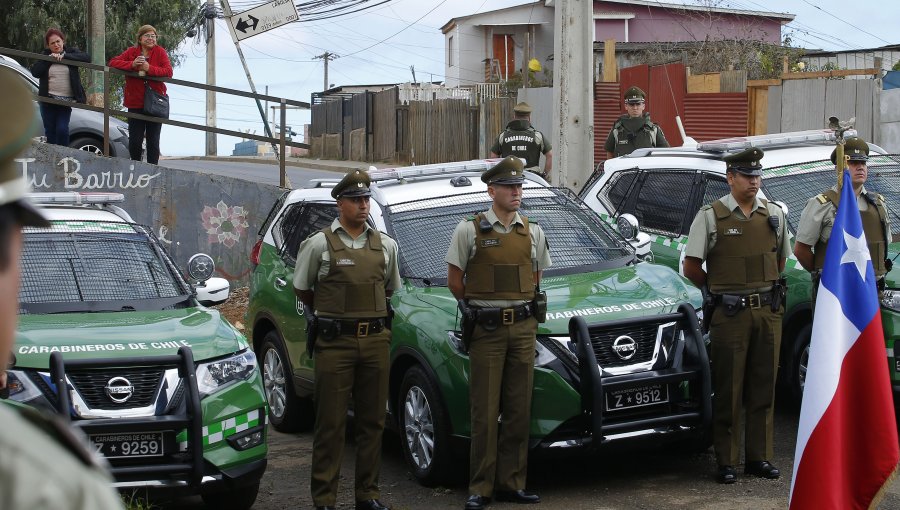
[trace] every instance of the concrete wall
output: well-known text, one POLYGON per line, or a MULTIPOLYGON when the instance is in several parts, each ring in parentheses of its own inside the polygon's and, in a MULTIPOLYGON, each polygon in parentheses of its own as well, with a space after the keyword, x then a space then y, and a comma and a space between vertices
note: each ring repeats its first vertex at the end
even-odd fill
POLYGON ((881 91, 880 111, 881 129, 881 141, 880 145, 890 153, 900 153, 900 88, 881 91))
POLYGON ((207 253, 215 260, 217 274, 231 281, 233 286, 247 285, 251 269, 248 255, 257 240, 257 233, 272 206, 284 190, 277 187, 234 178, 168 168, 117 158, 106 158, 64 147, 34 141, 31 147, 16 161, 35 192, 63 191, 96 192, 115 192, 124 194, 125 202, 121 205, 136 222, 152 228, 178 267, 185 271, 188 258, 195 253, 207 253))

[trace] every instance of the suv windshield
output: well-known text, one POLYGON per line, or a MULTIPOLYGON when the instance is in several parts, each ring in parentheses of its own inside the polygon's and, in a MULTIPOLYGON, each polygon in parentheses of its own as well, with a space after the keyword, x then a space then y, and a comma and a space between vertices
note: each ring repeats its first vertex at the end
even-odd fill
POLYGON ((112 222, 69 221, 56 223, 49 229, 30 228, 24 229, 24 244, 21 264, 22 270, 22 285, 20 293, 20 308, 22 313, 42 313, 163 310, 185 302, 191 297, 191 290, 159 247, 151 231, 145 226, 112 222))
MULTIPOLYGON (((634 251, 627 241, 601 220, 567 189, 526 187, 520 212, 541 226, 551 247, 553 264, 544 274, 549 275, 572 274, 621 267, 634 260, 634 251)), ((405 277, 423 281, 427 285, 446 285, 447 267, 445 258, 454 229, 461 219, 487 210, 491 203, 486 193, 479 192, 418 200, 394 204, 387 208, 386 214, 389 232, 399 244, 401 274, 405 277)))
MULTIPOLYGON (((787 165, 764 170, 762 188, 766 196, 773 200, 782 201, 788 206, 788 223, 796 233, 801 214, 808 200, 834 186, 836 182, 835 165, 828 160, 821 160, 807 163, 787 165)), ((868 162, 868 175, 865 185, 866 191, 873 191, 883 195, 887 204, 893 235, 900 234, 900 217, 897 210, 891 209, 891 205, 900 204, 900 161, 896 155, 892 156, 873 155, 868 162)))

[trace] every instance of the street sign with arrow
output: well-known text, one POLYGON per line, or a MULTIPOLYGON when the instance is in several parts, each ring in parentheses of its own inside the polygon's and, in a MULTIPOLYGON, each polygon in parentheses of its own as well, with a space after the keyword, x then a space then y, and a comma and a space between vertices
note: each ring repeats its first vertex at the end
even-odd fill
POLYGON ((292 0, 274 0, 227 18, 233 29, 233 33, 237 42, 299 19, 296 7, 292 0))

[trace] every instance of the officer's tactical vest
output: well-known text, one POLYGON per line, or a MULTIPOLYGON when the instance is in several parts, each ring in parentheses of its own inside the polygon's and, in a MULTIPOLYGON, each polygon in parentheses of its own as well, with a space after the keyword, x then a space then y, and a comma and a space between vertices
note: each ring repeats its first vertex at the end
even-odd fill
POLYGON ((499 233, 492 227, 484 233, 480 227, 481 222, 487 224, 486 216, 482 213, 472 218, 475 228, 475 255, 467 262, 465 297, 480 299, 531 300, 535 294, 535 287, 531 254, 531 239, 528 219, 524 216, 520 216, 524 225, 518 225, 508 234, 499 233))
POLYGON ((513 121, 508 124, 506 129, 499 135, 498 140, 501 157, 514 156, 526 159, 526 168, 531 169, 539 166, 541 151, 543 144, 543 135, 532 126, 525 121, 513 121))
POLYGON ((649 120, 649 115, 645 114, 643 124, 634 135, 633 139, 629 139, 628 132, 624 126, 623 120, 629 119, 628 115, 624 115, 617 119, 612 129, 614 141, 614 156, 616 157, 629 154, 638 148, 649 148, 656 147, 657 136, 659 127, 649 120))
MULTIPOLYGON (((866 237, 875 275, 879 278, 888 272, 885 265, 887 243, 886 222, 887 214, 882 196, 875 193, 867 193, 868 196, 858 198, 869 201, 869 207, 864 211, 860 211, 863 229, 866 237)), ((823 270, 827 243, 820 240, 814 246, 814 270, 823 270)), ((835 209, 839 206, 840 197, 836 190, 830 190, 815 197, 822 205, 829 201, 835 209)))
POLYGON ((316 282, 314 290, 314 307, 323 317, 346 318, 368 318, 383 317, 387 316, 385 285, 386 264, 379 232, 373 229, 368 230, 368 237, 365 247, 358 249, 348 248, 330 228, 326 227, 322 231, 326 238, 330 259, 329 270, 326 276, 316 282))
POLYGON ((716 218, 716 244, 709 252, 706 259, 708 284, 711 292, 718 293, 749 290, 770 287, 779 276, 778 259, 778 241, 776 231, 769 225, 767 202, 763 200, 761 206, 752 212, 749 219, 743 220, 736 217, 720 199, 711 204, 716 218))

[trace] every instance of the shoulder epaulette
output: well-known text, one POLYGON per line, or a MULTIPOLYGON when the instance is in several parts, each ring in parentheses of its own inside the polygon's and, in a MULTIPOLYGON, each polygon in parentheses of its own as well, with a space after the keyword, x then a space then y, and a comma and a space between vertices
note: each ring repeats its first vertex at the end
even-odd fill
POLYGON ((829 200, 824 194, 820 194, 815 197, 818 202, 823 205, 829 202, 829 200))

